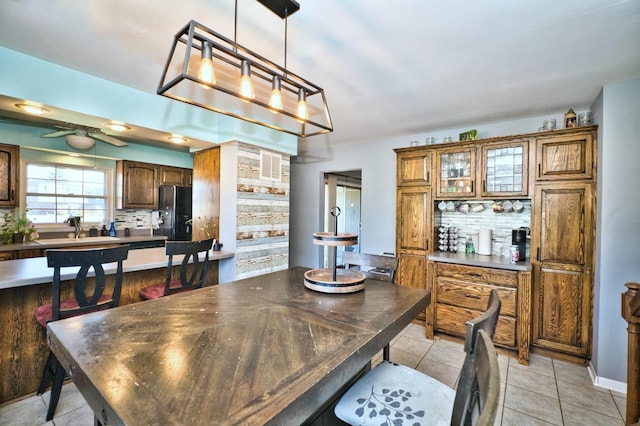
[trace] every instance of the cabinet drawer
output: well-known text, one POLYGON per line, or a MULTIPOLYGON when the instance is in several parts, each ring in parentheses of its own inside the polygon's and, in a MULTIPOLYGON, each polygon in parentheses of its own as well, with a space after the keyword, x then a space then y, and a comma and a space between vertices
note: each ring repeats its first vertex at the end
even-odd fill
POLYGON ((517 272, 505 270, 454 264, 444 263, 437 263, 437 277, 449 277, 467 281, 471 281, 475 283, 489 284, 493 284, 501 286, 517 287, 517 272))
POLYGON ((483 312, 487 307, 491 290, 496 289, 501 302, 500 315, 516 316, 516 306, 517 294, 516 289, 505 287, 497 287, 489 285, 477 284, 471 285, 467 283, 448 278, 439 277, 437 280, 436 295, 437 302, 455 306, 473 309, 483 312))
MULTIPOLYGON (((464 336, 466 331, 466 322, 479 316, 483 312, 475 310, 456 307, 447 305, 438 304, 436 306, 436 329, 448 333, 460 336, 464 336)), ((493 340, 495 344, 505 346, 512 348, 516 347, 516 319, 506 316, 500 315, 493 340)))

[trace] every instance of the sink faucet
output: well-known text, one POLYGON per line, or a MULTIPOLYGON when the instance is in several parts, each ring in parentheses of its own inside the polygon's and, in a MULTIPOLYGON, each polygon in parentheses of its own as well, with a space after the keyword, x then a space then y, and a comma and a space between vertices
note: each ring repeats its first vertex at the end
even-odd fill
POLYGON ((80 226, 81 217, 77 216, 75 217, 74 218, 75 234, 75 238, 78 239, 81 231, 81 224, 80 226))

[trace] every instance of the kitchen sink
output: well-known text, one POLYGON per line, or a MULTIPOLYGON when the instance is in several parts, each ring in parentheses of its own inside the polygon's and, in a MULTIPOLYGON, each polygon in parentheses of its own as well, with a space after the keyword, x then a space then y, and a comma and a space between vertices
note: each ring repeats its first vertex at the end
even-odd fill
POLYGON ((102 237, 97 237, 73 238, 60 238, 48 239, 36 240, 33 242, 40 244, 59 244, 78 245, 79 243, 84 244, 96 243, 109 242, 115 242, 120 240, 120 238, 116 237, 100 236, 102 237))

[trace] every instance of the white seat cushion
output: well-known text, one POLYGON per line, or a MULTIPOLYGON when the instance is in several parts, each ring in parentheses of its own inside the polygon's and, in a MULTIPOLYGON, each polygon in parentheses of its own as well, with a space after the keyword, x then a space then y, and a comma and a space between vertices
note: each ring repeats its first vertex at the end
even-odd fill
POLYGON ((389 362, 383 361, 355 383, 345 394, 336 406, 334 411, 337 417, 352 425, 379 425, 383 424, 394 425, 450 425, 456 391, 431 377, 411 368, 389 362))

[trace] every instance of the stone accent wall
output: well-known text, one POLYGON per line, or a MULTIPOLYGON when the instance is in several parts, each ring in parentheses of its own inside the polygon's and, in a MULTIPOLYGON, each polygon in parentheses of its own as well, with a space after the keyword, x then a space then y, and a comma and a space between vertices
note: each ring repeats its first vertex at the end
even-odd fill
POLYGON ((236 260, 236 278, 240 279, 289 268, 289 255, 290 158, 288 155, 282 154, 281 169, 281 180, 277 181, 260 179, 260 155, 261 149, 250 145, 238 143, 237 172, 238 176, 237 185, 236 260))

